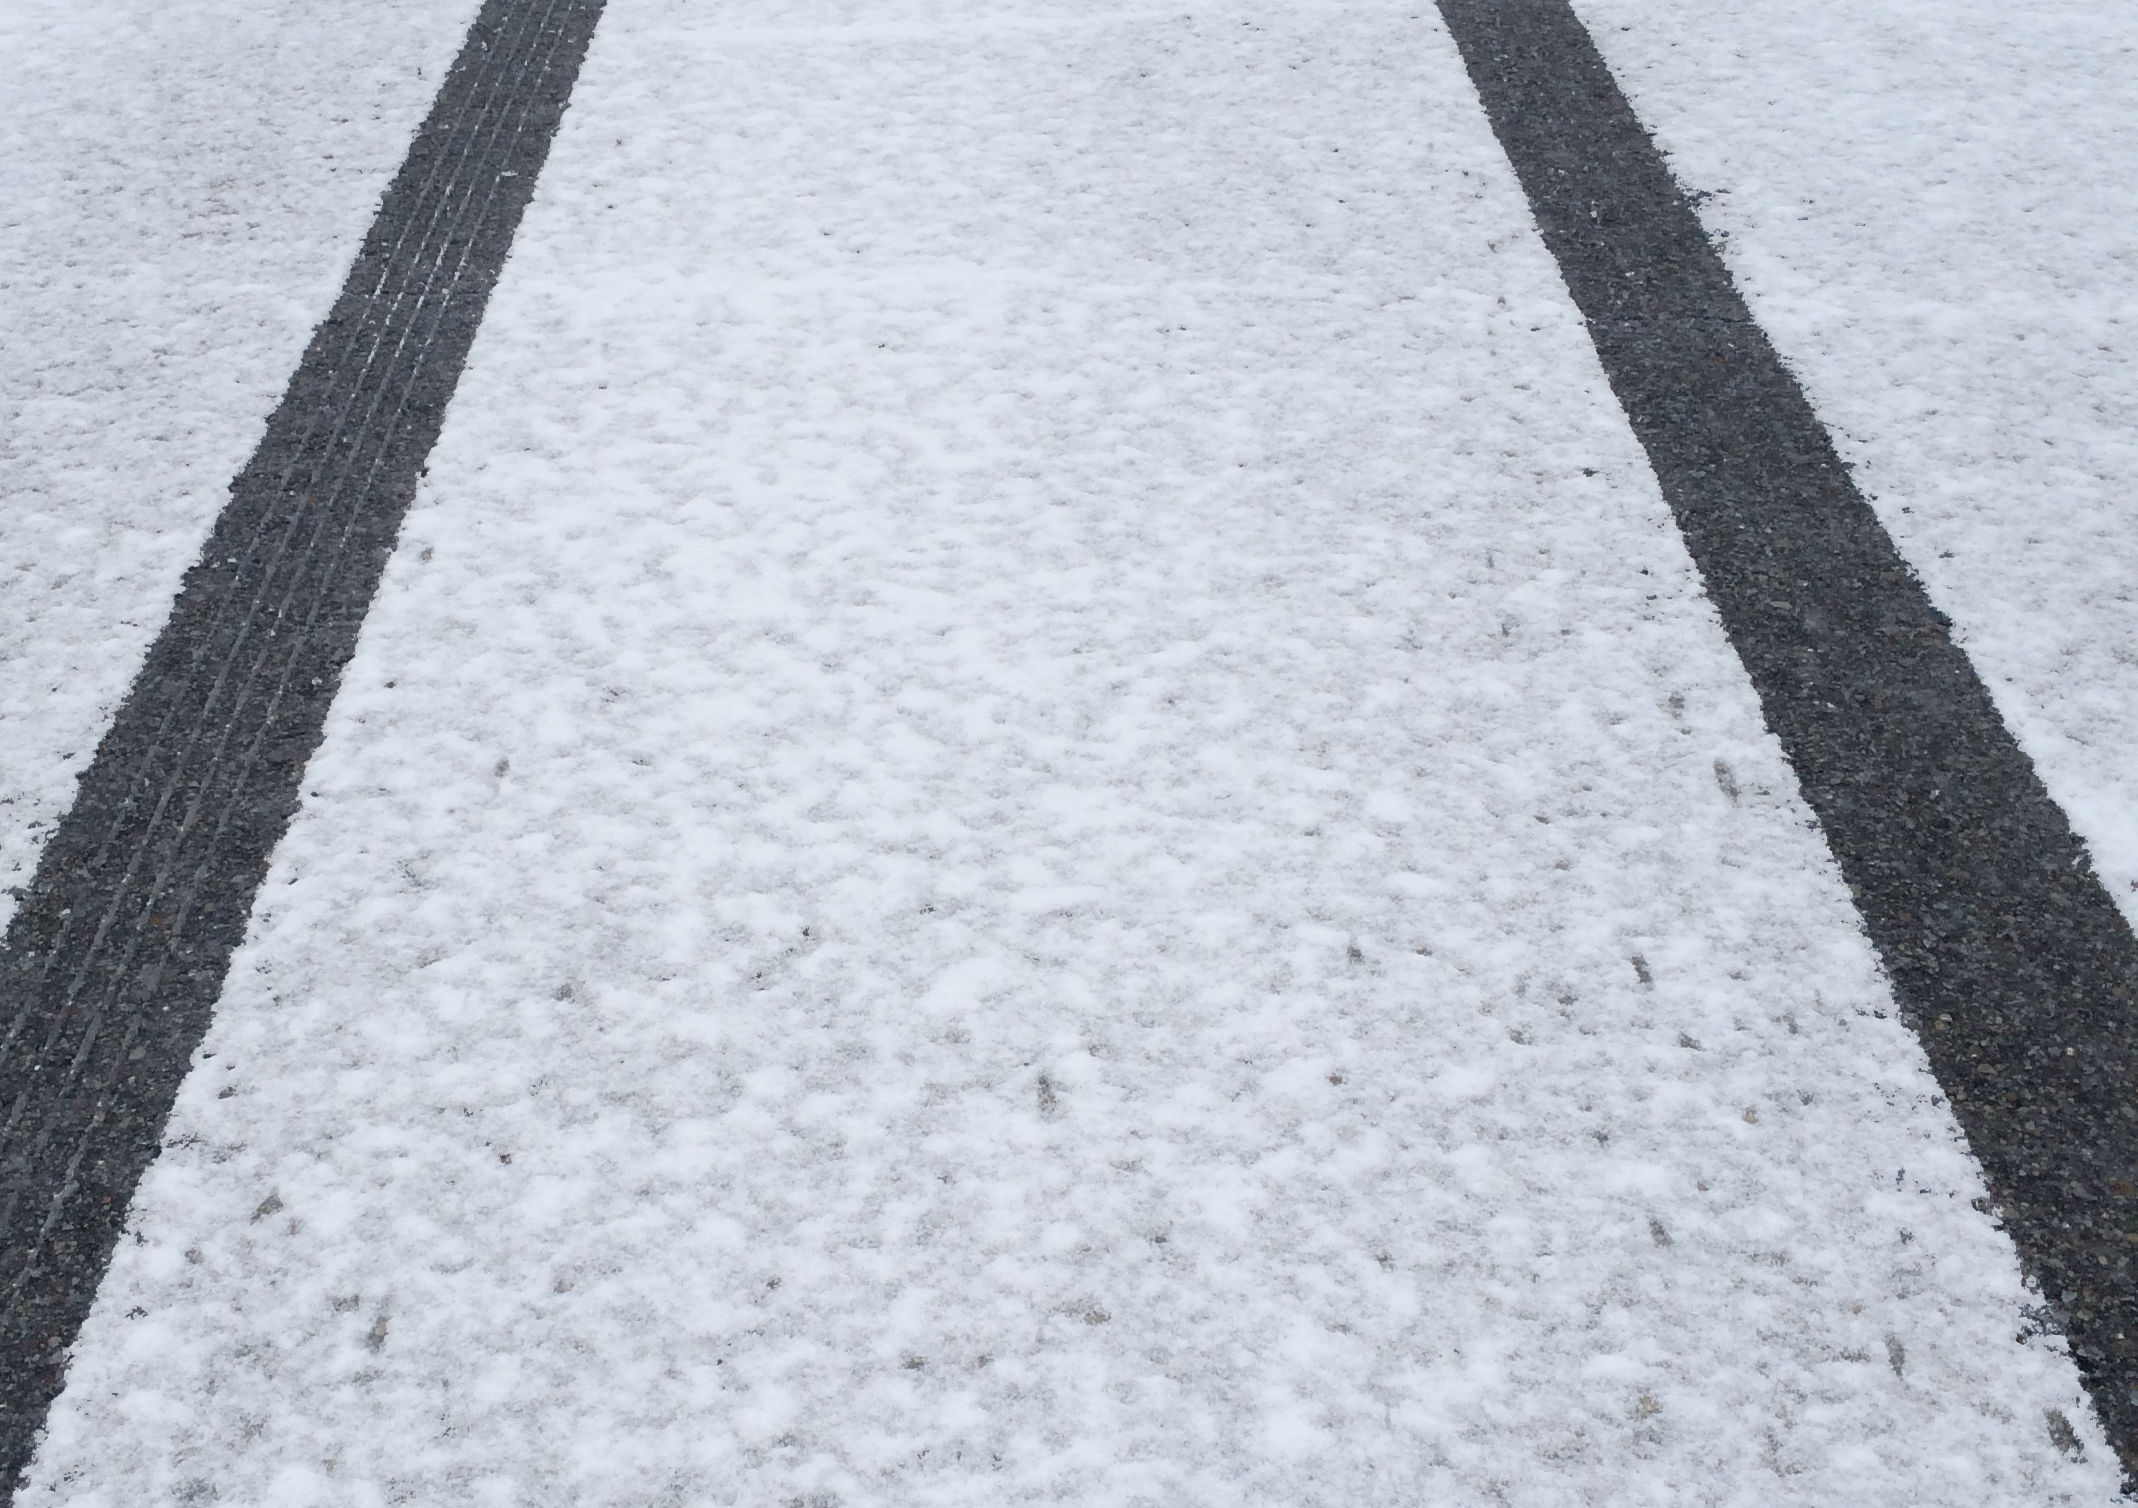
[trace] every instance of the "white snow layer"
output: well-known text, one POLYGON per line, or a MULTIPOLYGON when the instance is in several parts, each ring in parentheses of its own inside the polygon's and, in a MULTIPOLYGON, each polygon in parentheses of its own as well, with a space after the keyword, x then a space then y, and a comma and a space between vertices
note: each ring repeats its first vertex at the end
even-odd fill
POLYGON ((2138 916, 2138 411, 2138 6, 2045 0, 1578 0, 1603 51, 1715 231, 1757 317, 1801 378, 1886 526, 1921 575, 2131 920, 2138 916))
POLYGON ((25 1501, 85 1504, 1740 1504, 2108 1502, 2117 1479, 2059 1342, 2030 1323, 2013 1255, 1872 958, 1434 13, 1362 2, 1284 14, 974 3, 614 0, 194 1074, 80 1345, 25 1501))
POLYGON ((469 0, 11 0, 0 8, 0 695, 0 927, 125 691, 311 334, 335 297, 354 250, 475 9, 469 0))

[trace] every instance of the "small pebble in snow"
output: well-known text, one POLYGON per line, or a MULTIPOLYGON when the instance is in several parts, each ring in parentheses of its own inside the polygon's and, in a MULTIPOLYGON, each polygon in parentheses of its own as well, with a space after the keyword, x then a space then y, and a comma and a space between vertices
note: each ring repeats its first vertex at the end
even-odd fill
POLYGON ((1639 983, 1643 986, 1652 988, 1654 982, 1652 972, 1644 955, 1636 954, 1631 956, 1630 961, 1639 983))
POLYGON ((1681 1032, 1678 1038, 1678 1046, 1693 1050, 1703 1050, 1700 1042, 1688 1034, 1681 1032))
POLYGON ((1751 1124, 1756 1124, 1758 1120, 1758 1116, 1755 1107, 1746 1107, 1743 1113, 1743 1118, 1746 1123, 1751 1124))
POLYGON ((1343 1074, 1339 1072, 1333 1072, 1327 1075, 1327 1081, 1333 1085, 1341 1085, 1345 1082, 1345 1078, 1343 1074))

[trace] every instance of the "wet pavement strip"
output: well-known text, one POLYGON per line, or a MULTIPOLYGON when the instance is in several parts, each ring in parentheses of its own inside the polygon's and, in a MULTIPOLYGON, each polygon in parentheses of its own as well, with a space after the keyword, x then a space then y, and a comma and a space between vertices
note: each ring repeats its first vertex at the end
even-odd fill
POLYGON ((2128 1477, 2138 1470, 2138 1298, 2129 1265, 2138 1194, 2138 946, 2075 836, 1920 583, 1879 524, 1798 385, 1752 318, 1698 219, 1566 0, 1439 0, 1439 7, 1723 621, 1846 879, 1903 1014, 1922 1041, 2053 1325, 2063 1330, 2128 1477))
POLYGON ((318 330, 79 788, 74 805, 52 836, 0 952, 7 1010, 0 1090, 0 1490, 10 1494, 63 1379, 66 1354, 94 1297, 139 1177, 157 1153, 173 1098, 209 1021, 271 854, 296 808, 304 771, 565 107, 602 8, 601 0, 487 0, 392 185, 331 313, 318 330))

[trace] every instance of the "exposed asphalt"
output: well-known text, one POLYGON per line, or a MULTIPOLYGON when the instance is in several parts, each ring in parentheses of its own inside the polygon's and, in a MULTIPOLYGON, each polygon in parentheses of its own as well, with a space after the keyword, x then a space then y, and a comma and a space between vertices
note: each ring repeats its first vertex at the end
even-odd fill
POLYGON ((2063 1329, 2129 1481, 2138 1466, 2138 1298, 2129 1263, 2138 1238, 2138 943, 1942 618, 1866 503, 1806 398, 1750 315, 1696 216, 1566 0, 1439 0, 1439 7, 1723 622, 1846 879, 1905 1020, 1917 1031, 2053 1324, 2063 1329))
POLYGON ((0 955, 0 1496, 12 1496, 120 1232, 137 1181, 158 1150, 174 1097, 208 1024, 270 856, 298 803, 299 784, 586 52, 603 0, 487 0, 391 187, 334 308, 314 337, 143 667, 42 856, 0 955))

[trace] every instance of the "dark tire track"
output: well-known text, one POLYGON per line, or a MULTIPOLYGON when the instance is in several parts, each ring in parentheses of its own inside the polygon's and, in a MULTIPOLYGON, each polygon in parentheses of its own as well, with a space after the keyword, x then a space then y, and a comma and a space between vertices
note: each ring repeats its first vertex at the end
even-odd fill
POLYGON ((316 333, 117 716, 49 842, 0 953, 0 1490, 11 1497, 63 1379, 67 1353, 94 1298, 140 1176, 158 1151, 172 1102, 207 1026, 272 852, 296 809, 301 779, 564 110, 602 9, 602 0, 487 0, 391 187, 332 311, 316 333))
POLYGON ((2024 1265, 2062 1327, 2129 1481, 2138 1464, 2138 1294, 2129 1265, 2138 1228, 2138 943, 1952 634, 1855 486, 1816 414, 1751 316, 1699 222, 1566 0, 1438 0, 1442 13, 1720 615, 1844 875, 1905 1017, 1915 1029, 1981 1164, 2024 1265))

